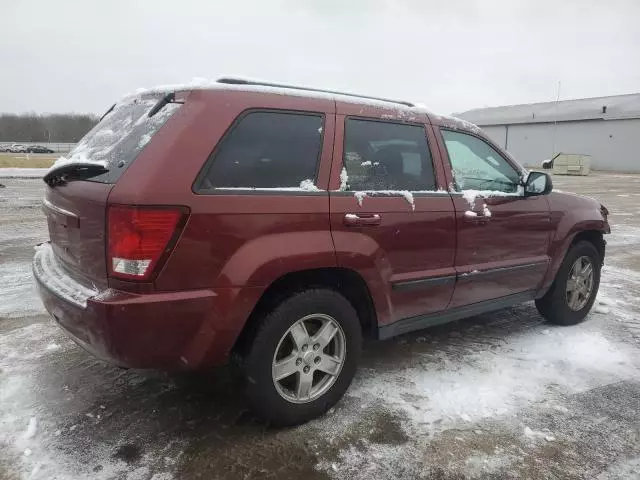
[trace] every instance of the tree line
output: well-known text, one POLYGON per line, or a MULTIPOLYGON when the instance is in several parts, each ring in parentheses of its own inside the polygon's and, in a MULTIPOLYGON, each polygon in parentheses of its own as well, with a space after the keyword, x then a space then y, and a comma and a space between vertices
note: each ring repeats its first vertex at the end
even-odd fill
POLYGON ((91 114, 78 114, 74 113, 62 114, 30 114, 0 114, 0 142, 39 142, 74 143, 80 140, 99 120, 98 116, 91 114))

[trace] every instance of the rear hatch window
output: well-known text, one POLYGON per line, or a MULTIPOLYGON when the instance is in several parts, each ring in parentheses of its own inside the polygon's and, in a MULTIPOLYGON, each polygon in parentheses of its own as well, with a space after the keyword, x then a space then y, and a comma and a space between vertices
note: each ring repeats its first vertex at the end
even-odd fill
POLYGON ((161 95, 127 99, 115 105, 101 120, 76 146, 66 157, 62 157, 52 168, 62 165, 77 163, 85 163, 102 165, 108 171, 86 179, 90 181, 112 184, 116 182, 129 165, 133 162, 158 131, 179 108, 182 103, 167 103, 163 105, 158 103, 168 101, 161 95), (152 109, 156 110, 160 106, 160 110, 154 112, 149 116, 152 109))

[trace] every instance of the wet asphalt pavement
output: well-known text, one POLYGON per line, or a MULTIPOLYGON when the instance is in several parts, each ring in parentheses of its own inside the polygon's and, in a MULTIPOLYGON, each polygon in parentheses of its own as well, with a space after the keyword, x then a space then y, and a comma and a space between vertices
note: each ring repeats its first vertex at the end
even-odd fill
POLYGON ((568 329, 545 324, 531 303, 382 342, 367 343, 358 375, 344 399, 325 417, 293 429, 273 429, 253 418, 229 372, 223 368, 210 372, 183 374, 122 370, 95 360, 67 338, 43 311, 31 284, 30 265, 34 245, 48 238, 39 204, 44 185, 40 180, 0 179, 7 188, 0 189, 0 480, 68 478, 163 480, 189 478, 220 479, 370 479, 508 479, 640 479, 640 182, 640 176, 596 174, 586 178, 554 177, 555 187, 596 197, 610 209, 612 228, 598 306, 585 323, 568 329))

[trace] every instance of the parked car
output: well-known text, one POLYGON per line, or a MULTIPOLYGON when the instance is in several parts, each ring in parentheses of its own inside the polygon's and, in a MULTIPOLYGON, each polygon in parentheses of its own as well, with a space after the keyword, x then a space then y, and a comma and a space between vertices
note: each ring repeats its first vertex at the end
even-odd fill
POLYGON ((13 145, 9 146, 7 151, 13 153, 25 153, 27 150, 27 146, 20 144, 11 144, 13 145))
POLYGON ((153 91, 120 101, 67 157, 44 177, 48 185, 43 202, 51 241, 39 246, 32 265, 42 301, 55 320, 76 342, 96 356, 126 368, 199 369, 232 361, 243 375, 247 398, 255 412, 276 425, 297 424, 320 415, 342 398, 355 373, 363 338, 386 339, 411 331, 533 300, 541 314, 552 323, 569 326, 583 321, 596 299, 605 252, 604 234, 610 233, 607 209, 593 199, 553 191, 548 174, 527 171, 474 125, 401 102, 238 80, 223 80, 206 88, 153 91))
POLYGON ((55 153, 54 150, 50 149, 50 148, 38 145, 31 145, 26 148, 26 152, 29 153, 46 153, 50 154, 55 153))

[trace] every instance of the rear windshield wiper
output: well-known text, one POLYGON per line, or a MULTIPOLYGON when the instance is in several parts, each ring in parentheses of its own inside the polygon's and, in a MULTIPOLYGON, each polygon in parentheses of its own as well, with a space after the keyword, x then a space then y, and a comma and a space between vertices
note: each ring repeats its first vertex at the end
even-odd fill
POLYGON ((147 115, 149 118, 152 117, 168 104, 175 102, 175 92, 170 92, 163 96, 149 111, 147 115))
POLYGON ((107 168, 100 164, 88 162, 75 162, 73 163, 63 164, 58 167, 54 167, 42 178, 48 185, 52 187, 63 184, 70 180, 77 180, 90 178, 110 171, 107 168))
POLYGON ((98 123, 102 121, 107 115, 113 111, 116 105, 116 103, 115 103, 103 114, 98 123))

